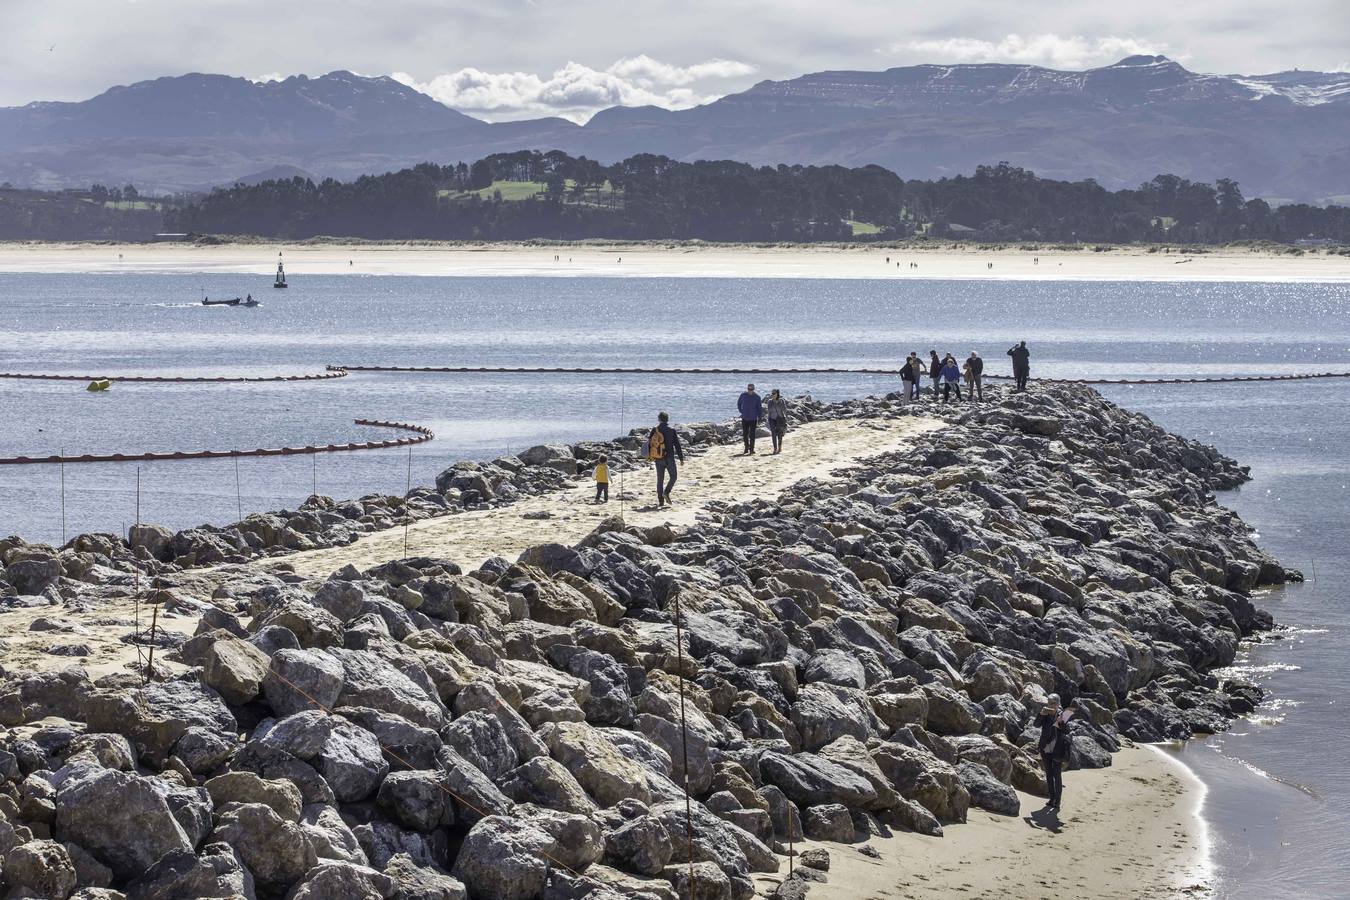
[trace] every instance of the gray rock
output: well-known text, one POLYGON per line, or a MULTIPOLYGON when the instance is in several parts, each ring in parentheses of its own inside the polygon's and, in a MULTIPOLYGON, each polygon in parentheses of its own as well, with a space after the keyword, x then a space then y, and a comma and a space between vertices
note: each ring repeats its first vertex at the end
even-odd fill
POLYGON ((414 830, 429 832, 442 825, 453 824, 453 808, 450 794, 444 785, 439 772, 425 771, 402 771, 391 773, 384 778, 377 795, 377 804, 398 824, 414 830))
POLYGON ((60 844, 50 840, 33 840, 15 847, 3 855, 3 879, 9 890, 9 897, 39 897, 65 900, 75 889, 77 882, 75 866, 67 850, 60 844))
POLYGON ((200 818, 204 815, 209 823, 209 805, 194 792, 180 791, 164 780, 117 771, 84 767, 65 773, 57 789, 54 834, 57 839, 76 843, 92 853, 98 860, 111 868, 118 879, 134 879, 166 854, 176 850, 193 853, 200 838, 200 818))
POLYGON ((255 900, 253 875, 243 865, 234 849, 225 843, 211 843, 201 848, 199 853, 180 849, 169 852, 126 887, 126 900, 178 900, 182 898, 242 898, 255 900))
POLYGON ((551 865, 550 860, 558 849, 555 839, 547 832, 533 824, 501 816, 490 816, 481 820, 471 828, 461 847, 451 874, 464 883, 471 897, 499 900, 533 900, 543 888, 546 874, 551 865))
POLYGON ((298 788, 291 782, 282 780, 264 780, 254 772, 229 772, 208 780, 204 786, 216 807, 221 807, 228 803, 261 803, 268 806, 285 821, 299 822, 302 806, 302 797, 298 788))
POLYGON ((324 652, 298 649, 281 649, 272 655, 269 667, 262 681, 262 690, 269 705, 277 716, 285 716, 298 712, 320 709, 331 709, 336 703, 344 682, 342 665, 324 652))
POLYGON ((287 887, 302 878, 317 862, 317 856, 306 832, 296 823, 282 819, 271 807, 260 803, 230 804, 219 812, 211 840, 231 846, 259 884, 277 888, 287 887))
POLYGON ((219 692, 226 702, 235 705, 242 705, 250 702, 258 696, 264 676, 268 672, 269 660, 264 653, 248 642, 232 638, 216 641, 207 649, 204 660, 202 678, 203 683, 219 692))
POLYGON ((826 840, 846 843, 855 840, 855 831, 852 818, 847 807, 841 804, 825 804, 808 807, 805 811, 804 822, 807 837, 817 840, 826 840))
POLYGON ((959 777, 969 793, 971 804, 985 810, 1003 815, 1014 816, 1020 812, 1020 802, 1015 791, 1008 785, 998 780, 990 770, 981 764, 963 761, 956 768, 959 777))

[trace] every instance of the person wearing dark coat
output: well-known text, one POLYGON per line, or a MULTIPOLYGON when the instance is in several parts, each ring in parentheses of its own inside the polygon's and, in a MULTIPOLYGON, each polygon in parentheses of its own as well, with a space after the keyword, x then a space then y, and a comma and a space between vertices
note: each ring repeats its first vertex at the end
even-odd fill
POLYGON ((677 479, 677 459, 681 465, 685 460, 677 431, 670 426, 668 413, 661 411, 658 416, 658 424, 649 437, 647 446, 648 456, 655 464, 657 479, 657 490, 658 508, 663 507, 672 502, 671 493, 677 479), (659 444, 659 454, 656 452, 659 444))
POLYGON ((755 386, 752 382, 738 399, 738 410, 742 423, 744 455, 753 455, 755 451, 755 439, 759 422, 763 417, 763 407, 762 398, 755 392, 755 386))
POLYGON ((1058 694, 1051 694, 1034 723, 1041 730, 1037 746, 1045 773, 1049 797, 1047 806, 1056 810, 1060 808, 1063 788, 1062 769, 1069 756, 1070 746, 1070 736, 1068 724, 1073 714, 1073 708, 1062 710, 1058 694))
POLYGON ((930 350, 929 375, 933 385, 933 394, 935 402, 938 398, 941 381, 941 372, 943 367, 943 363, 939 358, 935 350, 930 350))
POLYGON ((970 388, 971 392, 977 399, 982 400, 982 377, 984 361, 979 356, 977 352, 972 351, 966 362, 970 372, 971 380, 970 388))
POLYGON ((1007 351, 1007 355, 1012 358, 1013 372, 1016 385, 1015 390, 1021 392, 1026 390, 1029 376, 1029 351, 1024 340, 1007 351))

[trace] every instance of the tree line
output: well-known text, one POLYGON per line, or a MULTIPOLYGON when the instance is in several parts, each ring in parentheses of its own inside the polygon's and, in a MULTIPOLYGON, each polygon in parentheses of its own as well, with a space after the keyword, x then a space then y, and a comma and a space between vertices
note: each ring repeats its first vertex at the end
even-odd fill
POLYGON ((430 163, 348 181, 291 178, 219 188, 203 195, 155 199, 154 209, 125 209, 146 197, 131 186, 117 190, 95 185, 76 209, 69 193, 0 191, 0 236, 57 238, 138 237, 152 230, 297 239, 326 236, 372 239, 495 240, 551 239, 701 240, 748 242, 889 241, 921 236, 998 242, 1219 244, 1240 241, 1292 242, 1308 236, 1350 244, 1350 207, 1297 204, 1273 206, 1262 199, 1244 199, 1238 183, 1225 178, 1210 184, 1162 174, 1136 188, 1111 191, 1092 181, 1049 180, 1007 163, 978 167, 972 175, 910 182, 879 166, 758 166, 728 161, 685 162, 643 153, 610 165, 560 152, 517 151, 445 166, 430 163), (98 234, 60 233, 94 228, 98 234), (22 233, 29 222, 38 233, 22 233))

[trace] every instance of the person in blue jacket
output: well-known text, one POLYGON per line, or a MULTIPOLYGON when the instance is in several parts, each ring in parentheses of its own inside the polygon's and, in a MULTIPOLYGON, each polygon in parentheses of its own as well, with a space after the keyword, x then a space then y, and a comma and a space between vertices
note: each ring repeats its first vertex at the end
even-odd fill
POLYGON ((755 451, 755 439, 759 422, 763 416, 763 407, 762 398, 755 392, 755 386, 752 382, 740 396, 737 404, 742 426, 744 451, 742 455, 753 455, 755 451))

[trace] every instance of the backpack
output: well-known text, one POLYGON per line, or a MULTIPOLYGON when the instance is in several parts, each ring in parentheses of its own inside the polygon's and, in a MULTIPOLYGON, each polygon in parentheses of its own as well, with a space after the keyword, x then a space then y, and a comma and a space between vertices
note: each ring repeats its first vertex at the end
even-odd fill
POLYGON ((646 443, 646 458, 650 460, 660 460, 665 458, 666 454, 665 438, 659 427, 652 430, 646 443))

